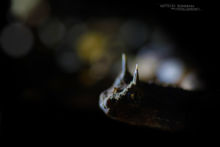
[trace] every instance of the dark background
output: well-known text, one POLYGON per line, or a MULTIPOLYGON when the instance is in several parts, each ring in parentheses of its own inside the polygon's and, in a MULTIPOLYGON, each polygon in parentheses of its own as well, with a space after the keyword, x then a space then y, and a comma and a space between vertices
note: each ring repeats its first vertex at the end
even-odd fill
MULTIPOLYGON (((98 86, 86 89, 77 85, 77 83, 70 83, 68 79, 74 79, 74 75, 69 75, 61 72, 55 64, 53 57, 47 54, 40 54, 37 50, 33 50, 29 56, 22 59, 15 59, 8 56, 0 50, 1 70, 1 82, 2 84, 0 109, 1 115, 1 135, 18 137, 25 136, 53 136, 58 137, 69 136, 76 136, 71 138, 77 142, 79 138, 85 140, 93 138, 93 142, 98 142, 103 139, 107 143, 118 141, 137 141, 142 142, 148 139, 179 139, 184 140, 198 136, 204 136, 209 135, 216 131, 215 128, 216 123, 210 123, 205 117, 201 125, 203 127, 198 130, 190 132, 169 133, 157 130, 146 128, 129 126, 107 118, 98 107, 98 101, 94 101, 92 106, 96 108, 79 108, 66 105, 66 100, 60 97, 76 96, 80 97, 79 93, 93 93, 92 97, 98 97, 100 92, 108 86, 111 82, 106 82, 108 85, 103 84, 105 81, 100 82, 102 86, 98 86), (38 91, 30 96, 35 97, 41 97, 41 99, 30 101, 22 97, 22 90, 30 87, 38 91), (65 86, 60 90, 56 91, 53 89, 48 88, 48 81, 54 81, 52 80, 61 82, 65 86)), ((196 1, 189 2, 199 6, 202 10, 198 12, 184 12, 172 11, 168 9, 162 9, 157 5, 165 2, 138 2, 134 1, 130 2, 118 2, 108 1, 96 2, 92 1, 50 0, 52 13, 60 17, 67 15, 80 18, 85 20, 91 17, 105 18, 106 17, 133 18, 143 20, 154 18, 173 35, 177 43, 183 46, 186 58, 193 59, 201 71, 201 75, 207 84, 207 89, 215 91, 219 88, 219 78, 218 65, 219 63, 218 50, 215 44, 213 33, 215 32, 214 20, 210 16, 209 10, 201 3, 196 1)), ((8 17, 8 10, 10 2, 1 4, 1 28, 7 25, 11 21, 8 17)), ((216 95, 211 95, 210 101, 214 100, 216 95)))

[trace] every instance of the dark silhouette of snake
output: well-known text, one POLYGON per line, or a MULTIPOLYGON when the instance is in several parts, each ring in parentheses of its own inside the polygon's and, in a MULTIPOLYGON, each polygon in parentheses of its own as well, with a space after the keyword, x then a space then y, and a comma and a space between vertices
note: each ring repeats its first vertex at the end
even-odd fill
MULTIPOLYGON (((210 109, 208 102, 209 93, 205 91, 188 91, 177 87, 167 86, 161 84, 151 83, 146 83, 139 80, 138 65, 136 66, 133 76, 128 72, 127 67, 127 63, 125 53, 122 56, 122 71, 116 79, 111 87, 104 91, 100 94, 99 105, 106 115, 112 118, 132 125, 145 126, 164 130, 173 131, 181 130, 186 128, 190 128, 192 124, 194 124, 193 120, 199 117, 203 117, 202 115, 203 111, 206 111, 203 106, 207 106, 207 109, 211 110, 210 109)), ((196 123, 198 123, 198 119, 196 123)))

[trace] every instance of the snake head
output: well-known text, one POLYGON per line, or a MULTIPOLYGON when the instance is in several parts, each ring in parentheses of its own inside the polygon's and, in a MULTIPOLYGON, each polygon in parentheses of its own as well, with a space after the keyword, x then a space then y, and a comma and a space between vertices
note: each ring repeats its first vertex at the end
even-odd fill
POLYGON ((134 125, 145 126, 167 130, 178 130, 184 128, 184 124, 187 112, 188 106, 188 100, 192 101, 193 96, 194 98, 194 93, 190 93, 174 87, 166 87, 158 85, 147 83, 142 82, 139 80, 138 65, 136 65, 133 75, 127 70, 127 63, 125 53, 122 56, 122 69, 120 73, 116 79, 111 87, 104 91, 100 94, 99 105, 106 115, 113 119, 128 123, 134 125))
POLYGON ((122 112, 122 110, 126 110, 130 108, 130 107, 134 107, 138 105, 138 103, 140 96, 139 97, 140 93, 138 87, 139 83, 138 66, 137 64, 133 75, 133 77, 129 72, 127 66, 126 54, 122 54, 122 68, 121 72, 114 82, 112 86, 100 94, 100 98, 99 103, 100 107, 105 113, 114 117, 114 115, 119 114, 118 111, 122 112))

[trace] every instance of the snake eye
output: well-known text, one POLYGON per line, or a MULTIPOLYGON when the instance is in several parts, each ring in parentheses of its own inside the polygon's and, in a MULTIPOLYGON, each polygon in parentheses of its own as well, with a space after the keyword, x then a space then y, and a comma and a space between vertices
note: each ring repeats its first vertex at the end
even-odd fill
POLYGON ((135 98, 136 94, 133 92, 128 92, 127 95, 128 100, 135 100, 135 98))

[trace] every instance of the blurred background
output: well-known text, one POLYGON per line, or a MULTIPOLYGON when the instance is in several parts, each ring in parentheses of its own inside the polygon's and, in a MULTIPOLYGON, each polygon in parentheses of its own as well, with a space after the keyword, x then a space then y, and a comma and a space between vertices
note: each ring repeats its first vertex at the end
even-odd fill
POLYGON ((80 137, 92 137, 95 131, 98 138, 104 134, 117 132, 117 136, 124 135, 128 130, 135 132, 141 132, 151 136, 157 135, 164 136, 164 132, 128 126, 107 118, 98 107, 99 94, 111 85, 121 69, 121 54, 126 53, 128 59, 129 71, 133 72, 135 64, 139 63, 140 78, 144 81, 156 82, 173 85, 188 90, 214 90, 219 89, 217 69, 218 65, 217 50, 211 47, 210 38, 210 31, 211 21, 203 4, 194 1, 183 3, 192 4, 201 9, 197 11, 177 11, 166 8, 161 8, 161 4, 177 4, 172 2, 161 2, 135 3, 105 2, 60 0, 12 0, 1 5, 0 47, 2 82, 3 89, 0 117, 0 122, 5 135, 37 134, 48 135, 54 134, 58 136, 65 134, 72 135, 76 134, 80 137))

